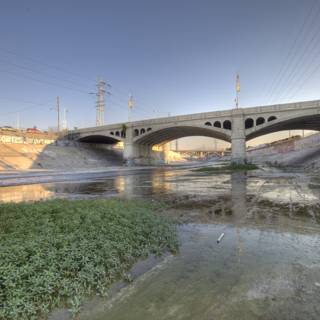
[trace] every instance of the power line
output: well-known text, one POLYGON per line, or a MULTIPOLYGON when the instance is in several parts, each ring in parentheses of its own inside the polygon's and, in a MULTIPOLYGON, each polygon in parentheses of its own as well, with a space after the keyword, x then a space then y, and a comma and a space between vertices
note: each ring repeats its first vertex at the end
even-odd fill
POLYGON ((308 25, 309 19, 312 15, 314 11, 313 10, 316 5, 317 1, 314 1, 314 2, 308 13, 304 18, 304 20, 288 52, 285 58, 279 71, 273 81, 267 96, 268 101, 272 101, 271 100, 274 94, 274 92, 282 81, 283 77, 287 71, 290 66, 291 62, 291 61, 294 57, 296 52, 296 47, 300 38, 301 35, 305 33, 305 29, 308 25))
MULTIPOLYGON (((111 98, 111 99, 115 100, 115 98, 116 98, 118 102, 120 98, 120 102, 119 102, 122 106, 123 107, 127 108, 127 100, 121 99, 123 98, 116 95, 115 97, 114 93, 112 93, 111 98)), ((149 112, 139 106, 136 105, 136 100, 135 103, 135 108, 133 109, 134 111, 139 110, 141 112, 149 115, 149 112)))
MULTIPOLYGON (((45 66, 49 68, 55 69, 61 72, 72 75, 82 79, 87 79, 91 82, 93 82, 93 79, 90 79, 87 76, 79 74, 80 73, 75 73, 65 69, 58 66, 46 63, 43 62, 27 56, 25 56, 21 58, 25 59, 23 60, 28 60, 41 65, 45 66)), ((19 53, 0 47, 0 50, 7 53, 7 54, 11 54, 17 56, 22 56, 19 53)), ((28 69, 33 72, 45 74, 43 72, 39 71, 32 70, 31 68, 16 64, 17 63, 11 63, 10 61, 10 64, 14 65, 20 68, 27 69, 28 69)), ((124 91, 119 88, 114 89, 120 93, 121 91, 121 95, 127 97, 127 92, 124 91)), ((67 80, 62 80, 68 82, 75 84, 75 82, 67 80)), ((59 80, 57 77, 51 76, 59 80)), ((111 81, 106 81, 109 82, 111 81)))
MULTIPOLYGON (((150 112, 150 108, 150 104, 145 101, 135 94, 135 108, 138 108, 145 112, 149 114, 150 112)), ((119 88, 114 88, 115 91, 119 93, 119 95, 127 97, 128 95, 125 91, 119 88)), ((163 113, 163 114, 167 114, 168 112, 164 110, 163 113)), ((151 111, 152 114, 154 112, 152 111, 151 111)))
POLYGON ((307 76, 301 83, 301 85, 299 85, 298 89, 289 97, 289 101, 290 100, 295 97, 298 93, 310 79, 319 69, 320 71, 320 64, 318 65, 317 66, 317 67, 311 70, 309 71, 311 71, 307 76))
POLYGON ((62 79, 53 75, 38 70, 34 70, 34 69, 27 66, 22 65, 14 63, 4 59, 0 58, 0 61, 5 62, 3 63, 9 64, 15 67, 25 70, 31 71, 31 72, 46 76, 46 77, 50 77, 56 80, 67 82, 73 85, 75 85, 81 87, 83 85, 76 82, 70 80, 62 79))
MULTIPOLYGON (((127 102, 125 103, 119 102, 119 101, 114 99, 112 95, 110 98, 111 102, 111 105, 114 104, 118 105, 120 108, 123 108, 127 110, 127 102)), ((144 116, 146 115, 144 114, 143 113, 143 112, 135 107, 134 109, 133 107, 133 112, 135 113, 139 113, 143 115, 144 116)))
POLYGON ((66 86, 56 83, 44 80, 40 80, 35 78, 19 74, 18 73, 6 70, 0 70, 0 72, 8 73, 9 74, 19 78, 20 77, 29 80, 45 84, 62 88, 73 91, 75 91, 88 95, 88 94, 90 90, 87 91, 79 89, 66 86))
MULTIPOLYGON (((288 97, 293 90, 294 92, 294 89, 299 87, 304 81, 300 82, 303 77, 301 78, 301 77, 289 87, 285 90, 285 94, 281 96, 283 98, 288 97), (299 80, 300 78, 300 81, 299 80)), ((307 66, 299 76, 307 74, 307 70, 308 72, 311 67, 313 69, 309 71, 313 72, 314 71, 313 67, 314 63, 318 57, 318 54, 317 49, 315 53, 315 54, 307 66)), ((295 75, 292 79, 292 80, 297 77, 298 73, 295 73, 295 75)))
POLYGON ((6 100, 18 102, 18 103, 33 104, 33 106, 27 107, 6 113, 4 113, 0 114, 0 116, 5 116, 15 114, 19 112, 22 112, 33 108, 40 107, 47 107, 48 109, 52 106, 50 106, 47 104, 32 102, 30 101, 18 100, 2 97, 0 97, 1 100, 6 100))
MULTIPOLYGON (((22 56, 22 59, 31 61, 31 62, 45 66, 48 68, 55 69, 61 72, 72 75, 79 78, 88 78, 87 76, 79 74, 79 73, 72 72, 63 68, 62 67, 46 63, 42 61, 24 55, 24 58, 21 54, 14 51, 10 50, 0 47, 0 50, 5 53, 8 54, 17 56, 21 58, 22 56)), ((96 81, 93 79, 89 80, 92 81, 96 81)))
MULTIPOLYGON (((317 43, 314 41, 316 40, 319 33, 317 27, 316 29, 310 40, 308 41, 300 55, 297 59, 291 71, 287 77, 286 85, 287 83, 287 85, 294 81, 298 74, 296 71, 298 69, 299 65, 303 63, 304 58, 312 53, 313 49, 317 49, 316 47, 317 43)), ((283 92, 278 95, 278 99, 288 92, 288 86, 284 91, 284 93, 283 92)), ((319 6, 318 15, 319 17, 320 15, 320 8, 319 6)), ((314 59, 312 59, 313 63, 314 59)))
MULTIPOLYGON (((83 79, 87 79, 91 82, 94 80, 82 74, 73 72, 60 67, 60 66, 49 64, 39 60, 37 60, 28 56, 22 56, 20 53, 0 47, 0 51, 4 52, 7 54, 16 56, 20 57, 25 60, 28 60, 34 63, 42 65, 48 68, 54 69, 60 72, 74 76, 83 79)), ((89 92, 76 88, 71 88, 66 86, 51 82, 45 81, 24 76, 18 75, 11 71, 2 71, 13 75, 22 77, 30 79, 30 80, 45 83, 50 85, 59 86, 65 89, 76 91, 86 94, 89 92)), ((20 68, 48 76, 48 74, 44 72, 32 69, 32 68, 21 65, 14 63, 8 62, 11 64, 19 68, 20 68)), ((127 99, 127 93, 123 93, 125 92, 119 88, 116 88, 116 92, 117 91, 123 95, 125 100, 127 99)), ((141 100, 139 97, 139 103, 136 107, 148 113, 145 109, 141 107, 141 100)), ((68 82, 74 85, 79 85, 79 84, 69 80, 62 80, 63 81, 68 82)), ((50 75, 49 76, 58 80, 61 80, 60 78, 50 75)))

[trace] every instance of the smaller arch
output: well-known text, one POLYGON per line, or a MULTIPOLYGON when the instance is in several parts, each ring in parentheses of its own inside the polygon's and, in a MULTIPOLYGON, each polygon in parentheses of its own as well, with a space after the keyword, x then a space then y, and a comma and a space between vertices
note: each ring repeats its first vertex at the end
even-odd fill
POLYGON ((151 131, 153 129, 151 128, 147 128, 147 132, 151 131))
POLYGON ((278 118, 275 116, 271 116, 268 118, 268 122, 276 120, 278 118))
POLYGON ((245 129, 248 129, 253 127, 254 125, 254 120, 251 118, 247 118, 245 121, 245 129))
POLYGON ((207 122, 206 121, 205 126, 212 126, 212 123, 211 122, 207 122))
POLYGON ((116 131, 115 134, 116 136, 120 136, 120 132, 118 131, 116 131))
POLYGON ((134 131, 134 136, 138 136, 139 135, 139 131, 140 130, 136 129, 134 131))
POLYGON ((112 131, 111 130, 110 135, 114 135, 114 132, 112 131))
POLYGON ((257 126, 265 123, 265 119, 262 117, 260 117, 256 119, 256 124, 257 126))
POLYGON ((140 131, 140 134, 144 134, 145 133, 145 129, 143 127, 140 131))
POLYGON ((215 121, 214 123, 214 127, 221 128, 221 122, 219 121, 215 121))
POLYGON ((125 138, 123 137, 125 137, 125 133, 124 130, 121 130, 121 137, 125 138))
POLYGON ((229 130, 233 129, 232 128, 232 125, 230 120, 225 120, 223 123, 223 128, 229 130))

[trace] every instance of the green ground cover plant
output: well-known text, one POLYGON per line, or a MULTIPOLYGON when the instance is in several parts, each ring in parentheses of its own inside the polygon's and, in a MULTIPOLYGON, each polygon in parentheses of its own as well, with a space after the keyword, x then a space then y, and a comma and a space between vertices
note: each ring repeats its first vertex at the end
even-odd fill
POLYGON ((230 165, 226 165, 218 167, 204 167, 193 170, 193 171, 197 172, 210 173, 225 173, 241 171, 247 171, 259 169, 259 167, 254 164, 228 164, 230 165))
POLYGON ((159 254, 166 250, 175 252, 178 246, 175 226, 169 219, 156 213, 164 206, 156 202, 113 200, 54 200, 42 202, 0 205, 0 319, 44 319, 53 308, 65 306, 77 314, 84 297, 95 294, 106 295, 109 286, 116 281, 127 277, 127 272, 135 261, 152 253, 159 254))

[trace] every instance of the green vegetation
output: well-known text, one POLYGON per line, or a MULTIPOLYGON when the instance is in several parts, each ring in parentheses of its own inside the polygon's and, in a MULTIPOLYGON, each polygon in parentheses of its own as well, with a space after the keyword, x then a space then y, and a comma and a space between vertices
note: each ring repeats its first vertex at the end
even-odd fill
POLYGON ((178 249, 175 227, 166 217, 152 212, 163 208, 162 204, 151 202, 115 200, 54 200, 42 202, 15 204, 0 204, 0 319, 44 319, 52 308, 60 306, 66 306, 74 313, 78 312, 82 301, 85 296, 95 294, 106 295, 109 286, 117 280, 130 278, 127 272, 135 261, 151 253, 160 254, 167 249, 174 252, 178 249))
POLYGON ((237 164, 231 163, 233 164, 216 167, 203 167, 198 169, 192 170, 196 172, 211 173, 227 173, 240 171, 244 171, 255 170, 259 168, 254 164, 237 164))

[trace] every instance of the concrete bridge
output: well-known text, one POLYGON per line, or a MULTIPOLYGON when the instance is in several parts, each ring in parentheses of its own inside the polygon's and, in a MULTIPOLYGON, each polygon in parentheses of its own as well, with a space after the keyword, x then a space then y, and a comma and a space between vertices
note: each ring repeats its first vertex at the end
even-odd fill
POLYGON ((232 161, 238 163, 244 163, 246 160, 246 141, 270 133, 286 130, 297 130, 301 129, 314 130, 320 130, 320 100, 302 102, 245 108, 168 117, 94 127, 75 130, 70 132, 69 138, 83 142, 112 144, 123 141, 124 145, 124 158, 129 161, 134 161, 139 158, 147 161, 152 158, 152 146, 161 144, 160 145, 179 138, 190 136, 205 136, 220 139, 231 143, 232 147, 232 161))

